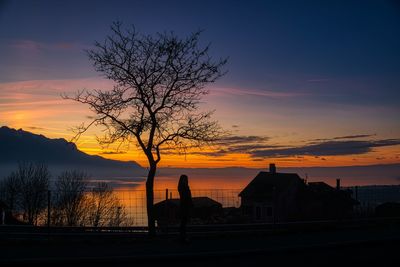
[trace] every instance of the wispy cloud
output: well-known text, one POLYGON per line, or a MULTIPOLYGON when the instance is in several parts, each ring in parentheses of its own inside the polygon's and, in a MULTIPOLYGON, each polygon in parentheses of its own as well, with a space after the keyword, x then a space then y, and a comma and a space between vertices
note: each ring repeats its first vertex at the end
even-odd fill
POLYGON ((103 151, 99 154, 108 155, 116 155, 123 154, 127 154, 127 152, 123 151, 103 151))
POLYGON ((328 141, 324 142, 307 144, 303 146, 296 147, 292 147, 273 149, 265 149, 255 150, 251 152, 251 155, 255 157, 288 157, 301 155, 310 156, 337 156, 352 155, 365 154, 372 151, 374 149, 372 148, 400 145, 400 139, 385 139, 381 140, 375 140, 365 141, 359 140, 337 141, 328 141))
POLYGON ((276 148, 280 146, 270 144, 267 142, 271 139, 266 136, 253 136, 255 135, 249 136, 233 135, 231 136, 227 136, 223 138, 216 142, 216 150, 209 152, 199 152, 205 154, 212 156, 221 156, 232 153, 247 154, 252 152, 252 151, 265 149, 270 148, 276 148))
POLYGON ((361 134, 359 135, 350 135, 344 136, 336 137, 332 138, 336 140, 339 139, 349 139, 364 138, 375 136, 375 134, 361 134))
POLYGON ((304 93, 284 92, 269 90, 254 89, 232 88, 223 88, 217 87, 219 88, 213 88, 210 90, 210 94, 213 95, 225 95, 227 94, 241 96, 246 96, 244 95, 253 96, 265 97, 274 98, 290 98, 305 95, 304 93))
POLYGON ((29 130, 34 130, 34 131, 38 130, 42 131, 47 129, 43 127, 31 126, 27 126, 29 127, 25 127, 29 130))
POLYGON ((324 141, 335 140, 352 139, 359 139, 368 138, 376 136, 376 134, 360 134, 356 135, 349 135, 336 137, 330 138, 314 139, 310 141, 324 141))
MULTIPOLYGON (((281 146, 270 144, 267 142, 271 139, 266 136, 250 136, 232 135, 230 136, 226 136, 220 139, 214 144, 213 149, 205 151, 190 151, 190 154, 197 155, 202 155, 207 156, 218 157, 234 153, 237 154, 249 154, 257 150, 277 148, 281 146)), ((173 149, 168 151, 169 154, 176 154, 173 149)))
POLYGON ((90 78, 78 79, 56 80, 35 80, 23 81, 4 83, 0 83, 0 97, 2 98, 6 96, 14 96, 18 94, 26 96, 37 95, 53 95, 59 96, 60 93, 67 92, 74 92, 80 89, 86 88, 91 89, 108 89, 112 88, 113 83, 108 80, 96 77, 92 77, 90 78))
MULTIPOLYGON (((87 107, 79 104, 73 101, 68 101, 61 98, 61 93, 73 93, 80 89, 88 88, 89 89, 105 89, 112 88, 112 84, 110 81, 98 78, 86 78, 88 79, 65 80, 35 80, 4 83, 0 83, 0 111, 1 123, 12 127, 25 128, 33 125, 39 127, 48 127, 51 123, 52 127, 57 127, 57 132, 64 131, 69 127, 84 119, 84 114, 87 113, 87 107)), ((33 130, 48 133, 48 130, 30 129, 33 130)))
POLYGON ((25 39, 21 39, 19 40, 13 40, 8 42, 8 45, 13 48, 16 49, 24 51, 36 52, 48 50, 54 50, 58 51, 63 50, 71 50, 75 49, 80 50, 86 49, 91 47, 89 45, 85 45, 77 42, 56 42, 50 43, 40 42, 33 40, 25 39))
POLYGON ((230 154, 248 154, 252 159, 273 158, 288 158, 292 157, 301 158, 305 156, 312 156, 324 160, 328 160, 323 156, 342 156, 366 154, 373 151, 374 148, 400 145, 400 139, 361 140, 360 139, 375 136, 365 134, 361 135, 349 135, 331 138, 332 139, 317 139, 307 142, 303 145, 295 146, 290 146, 282 144, 272 144, 270 138, 265 136, 242 136, 238 135, 225 137, 218 141, 213 150, 201 151, 195 151, 189 153, 191 154, 218 157, 230 154))
POLYGON ((70 101, 64 101, 60 98, 62 93, 73 93, 78 90, 86 88, 91 89, 107 89, 112 88, 112 84, 110 81, 98 78, 88 78, 86 79, 64 80, 36 80, 4 83, 0 83, 0 111, 11 110, 19 110, 28 108, 37 108, 61 105, 70 105, 70 101))
POLYGON ((246 144, 251 143, 257 143, 264 142, 269 140, 269 137, 265 136, 244 136, 234 135, 232 136, 227 136, 220 139, 217 142, 218 145, 236 145, 246 143, 246 144))

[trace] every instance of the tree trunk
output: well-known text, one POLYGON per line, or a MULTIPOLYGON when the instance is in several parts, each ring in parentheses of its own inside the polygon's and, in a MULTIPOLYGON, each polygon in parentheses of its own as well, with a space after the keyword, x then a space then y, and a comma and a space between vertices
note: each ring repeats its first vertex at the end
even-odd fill
POLYGON ((146 199, 148 224, 149 236, 155 236, 156 232, 155 226, 154 209, 154 193, 153 189, 154 185, 154 179, 156 172, 157 167, 156 163, 151 163, 150 165, 150 169, 148 173, 146 184, 146 199))

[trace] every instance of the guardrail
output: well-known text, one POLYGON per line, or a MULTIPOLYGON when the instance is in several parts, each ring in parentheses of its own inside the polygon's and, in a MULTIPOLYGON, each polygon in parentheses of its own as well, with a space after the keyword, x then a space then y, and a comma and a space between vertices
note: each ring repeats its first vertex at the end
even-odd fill
MULTIPOLYGON (((369 227, 375 227, 393 225, 397 227, 400 226, 400 217, 392 218, 375 218, 363 219, 341 220, 307 221, 276 223, 237 224, 207 225, 188 225, 188 232, 192 235, 199 236, 216 235, 253 234, 265 234, 299 232, 307 232, 333 230, 339 230, 369 227)), ((4 225, 0 227, 0 240, 17 240, 46 239, 55 239, 59 238, 63 239, 88 238, 109 238, 113 239, 126 238, 138 238, 147 237, 147 227, 55 227, 33 226, 10 226, 4 225)), ((179 230, 177 226, 166 229, 158 228, 158 235, 162 236, 177 235, 179 230)))

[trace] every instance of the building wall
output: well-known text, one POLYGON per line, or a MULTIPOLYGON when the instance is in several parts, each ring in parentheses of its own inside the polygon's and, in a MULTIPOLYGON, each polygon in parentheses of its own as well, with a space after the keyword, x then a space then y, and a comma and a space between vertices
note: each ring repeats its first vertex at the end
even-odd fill
POLYGON ((299 207, 301 204, 298 199, 298 193, 303 185, 301 182, 294 182, 286 188, 277 192, 271 193, 270 197, 259 198, 245 197, 241 197, 241 207, 243 215, 246 216, 249 221, 254 222, 283 222, 296 220, 299 213, 299 207))

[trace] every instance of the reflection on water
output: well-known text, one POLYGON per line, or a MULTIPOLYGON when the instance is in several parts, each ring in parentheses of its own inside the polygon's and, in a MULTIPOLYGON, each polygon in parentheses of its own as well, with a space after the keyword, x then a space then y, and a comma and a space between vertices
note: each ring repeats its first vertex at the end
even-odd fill
POLYGON ((110 186, 115 189, 124 188, 133 188, 138 187, 144 183, 145 182, 145 178, 135 178, 126 177, 122 178, 102 179, 91 179, 89 182, 89 188, 91 188, 95 187, 99 183, 106 183, 110 186))
MULTIPOLYGON (((115 191, 116 194, 125 208, 128 216, 128 221, 133 222, 133 226, 143 226, 147 225, 146 198, 146 194, 145 190, 140 190, 136 188, 129 189, 123 188, 125 189, 119 189, 115 191)), ((192 196, 195 197, 205 196, 210 198, 222 204, 223 207, 240 207, 240 200, 238 196, 240 189, 193 189, 192 192, 192 196)), ((179 198, 178 192, 176 189, 172 190, 168 189, 169 190, 154 190, 154 204, 164 200, 168 197, 169 198, 179 198)))
MULTIPOLYGON (((187 169, 183 172, 189 176, 189 183, 193 197, 205 196, 209 197, 216 201, 220 202, 224 207, 239 207, 240 201, 238 195, 241 190, 255 177, 259 170, 245 170, 239 169, 228 172, 223 176, 216 172, 211 171, 199 173, 194 170, 187 169)), ((107 180, 93 180, 93 182, 109 182, 123 204, 129 217, 129 221, 133 221, 133 225, 140 226, 147 225, 146 201, 145 184, 145 177, 135 178, 128 178, 124 177, 107 180)), ((165 174, 165 172, 155 178, 154 189, 154 202, 156 203, 166 199, 166 191, 168 188, 168 198, 179 198, 177 188, 179 177, 182 173, 178 172, 165 174)), ((308 182, 323 181, 335 187, 336 176, 328 177, 315 176, 308 176, 308 182)), ((343 180, 343 186, 364 185, 366 182, 361 183, 359 179, 349 177, 343 180)), ((393 183, 382 179, 381 183, 393 183)))
MULTIPOLYGON (((147 225, 146 198, 145 185, 145 181, 139 182, 135 181, 130 183, 125 181, 120 182, 112 179, 112 185, 118 197, 125 208, 130 221, 132 221, 134 226, 143 226, 147 225)), ((242 187, 242 183, 227 183, 218 179, 205 179, 197 177, 191 177, 189 182, 193 197, 205 196, 217 201, 223 205, 223 207, 239 207, 240 201, 238 195, 242 187)), ((167 198, 180 198, 177 189, 178 177, 172 177, 164 176, 162 177, 156 177, 154 189, 154 203, 162 201, 167 198)), ((247 181, 244 182, 246 185, 247 181)))

